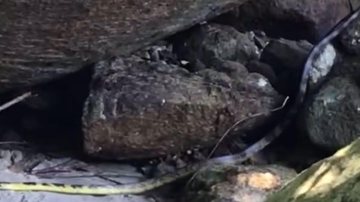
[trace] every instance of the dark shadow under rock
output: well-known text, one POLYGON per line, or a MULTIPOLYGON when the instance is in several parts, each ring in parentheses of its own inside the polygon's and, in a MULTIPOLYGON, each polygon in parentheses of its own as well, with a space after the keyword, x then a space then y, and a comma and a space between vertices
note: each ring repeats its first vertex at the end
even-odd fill
MULTIPOLYGON (((21 102, 0 113, 1 126, 4 126, 7 132, 1 132, 0 141, 12 141, 15 139, 6 134, 10 131, 14 131, 25 140, 30 143, 34 143, 39 149, 49 151, 64 151, 71 150, 82 151, 82 142, 81 119, 84 102, 89 92, 89 86, 92 70, 90 65, 75 73, 42 85, 35 86, 28 90, 34 95, 21 102)), ((2 95, 7 97, 6 101, 10 100, 19 95, 19 91, 15 91, 2 95)))
MULTIPOLYGON (((196 147, 207 147, 215 144, 228 128, 241 119, 246 119, 252 114, 267 112, 271 109, 281 105, 281 97, 273 89, 266 79, 258 74, 245 74, 234 79, 226 74, 209 69, 201 71, 197 74, 192 74, 180 67, 159 62, 147 62, 135 57, 123 59, 116 59, 112 61, 103 61, 96 66, 90 93, 85 105, 83 119, 84 142, 86 154, 104 158, 126 159, 135 158, 146 158, 180 152, 196 147)), ((262 125, 268 114, 255 118, 235 128, 233 134, 262 125)))
POLYGON ((272 39, 269 44, 265 47, 261 56, 261 61, 271 66, 277 75, 278 77, 277 83, 273 86, 280 92, 287 95, 292 95, 297 92, 297 86, 299 83, 303 68, 305 62, 312 47, 312 45, 306 41, 294 41, 283 39, 272 39))

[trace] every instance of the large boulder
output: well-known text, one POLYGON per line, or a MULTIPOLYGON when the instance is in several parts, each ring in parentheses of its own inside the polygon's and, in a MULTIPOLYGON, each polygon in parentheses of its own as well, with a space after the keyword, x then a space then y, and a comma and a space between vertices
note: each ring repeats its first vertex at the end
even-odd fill
MULTIPOLYGON (((160 62, 144 61, 134 56, 129 58, 119 58, 112 61, 104 61, 96 65, 90 92, 85 105, 83 121, 85 151, 90 155, 105 158, 125 159, 136 158, 146 158, 175 153, 198 147, 206 147, 216 144, 223 134, 237 122, 243 119, 249 119, 254 114, 268 112, 273 108, 281 105, 282 99, 265 78, 259 74, 247 72, 242 65, 233 65, 234 70, 229 74, 210 69, 206 69, 195 73, 191 73, 185 69, 175 65, 160 62)), ((242 131, 252 129, 262 124, 267 116, 263 116, 252 119, 244 124, 240 124, 231 131, 230 136, 237 134, 242 131)))
POLYGON ((304 128, 312 142, 317 145, 330 150, 336 150, 350 143, 360 135, 360 123, 359 125, 360 118, 359 112, 360 106, 360 93, 358 85, 351 78, 345 77, 334 77, 322 86, 316 94, 307 102, 307 106, 304 110, 304 128))
POLYGON ((28 0, 20 1, 5 0, 0 2, 0 86, 0 91, 46 81, 76 71, 85 65, 106 57, 125 55, 136 49, 207 19, 217 15, 232 7, 242 4, 245 0, 184 0, 180 1, 174 0, 139 0, 129 1, 125 0, 111 1, 67 0, 51 1, 32 1, 28 0))

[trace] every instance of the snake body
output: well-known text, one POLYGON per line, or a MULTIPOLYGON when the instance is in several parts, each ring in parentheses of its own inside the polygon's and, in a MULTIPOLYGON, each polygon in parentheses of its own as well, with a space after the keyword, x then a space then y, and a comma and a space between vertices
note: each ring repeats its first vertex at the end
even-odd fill
POLYGON ((0 182, 0 190, 25 191, 37 191, 56 192, 66 194, 102 195, 119 194, 138 194, 146 192, 172 182, 180 178, 188 176, 192 174, 201 168, 218 164, 227 165, 239 164, 245 161, 256 153, 263 149, 275 139, 280 136, 283 131, 291 122, 297 113, 304 100, 307 89, 309 74, 313 66, 313 63, 322 52, 326 45, 360 15, 360 9, 357 9, 355 12, 341 22, 325 37, 316 45, 312 49, 305 63, 300 82, 298 91, 293 104, 282 122, 278 125, 268 134, 241 153, 210 159, 204 162, 197 163, 184 168, 180 169, 175 173, 133 184, 115 185, 73 185, 50 183, 24 182, 17 183, 15 182, 0 182))

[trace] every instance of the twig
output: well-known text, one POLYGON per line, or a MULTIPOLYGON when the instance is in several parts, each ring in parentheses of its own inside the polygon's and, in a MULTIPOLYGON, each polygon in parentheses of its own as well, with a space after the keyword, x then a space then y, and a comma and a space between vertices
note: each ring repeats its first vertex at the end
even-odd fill
MULTIPOLYGON (((251 115, 240 120, 235 123, 229 128, 226 131, 219 140, 210 153, 207 158, 208 159, 213 155, 216 150, 225 138, 236 126, 245 121, 249 119, 257 117, 268 114, 268 113, 272 113, 282 109, 285 107, 289 99, 289 96, 287 96, 284 100, 281 106, 274 108, 267 112, 261 112, 254 114, 251 115)), ((199 172, 200 171, 196 171, 191 177, 186 184, 186 187, 190 185, 191 181, 192 182, 199 172)))
POLYGON ((249 119, 255 118, 266 114, 275 112, 284 108, 289 99, 289 96, 287 96, 284 100, 281 106, 278 107, 270 110, 269 112, 261 112, 254 114, 251 115, 240 120, 235 123, 229 128, 226 131, 219 140, 212 150, 208 156, 208 160, 211 157, 222 142, 233 129, 241 123, 249 119))
POLYGON ((73 159, 69 159, 67 160, 66 160, 57 164, 46 168, 34 170, 33 169, 32 174, 36 175, 44 173, 55 172, 63 172, 60 170, 56 170, 61 166, 63 166, 73 161, 73 159))
MULTIPOLYGON (((36 176, 41 178, 52 179, 56 178, 57 179, 62 178, 60 179, 73 178, 86 178, 95 177, 99 177, 99 176, 108 178, 113 177, 122 177, 133 178, 137 178, 142 177, 136 174, 130 175, 132 174, 104 174, 92 173, 88 171, 90 173, 88 174, 73 174, 71 175, 69 174, 65 176, 60 176, 52 174, 54 173, 42 174, 37 174, 36 176)), ((72 171, 68 170, 63 172, 61 173, 69 173, 72 171)), ((56 172, 55 170, 54 172, 56 172)), ((59 171, 58 173, 60 173, 59 171)))
POLYGON ((7 102, 0 106, 0 111, 2 111, 24 100, 32 95, 32 93, 30 92, 29 92, 22 94, 22 95, 15 98, 7 102))
POLYGON ((20 142, 14 141, 0 141, 0 145, 10 145, 8 144, 17 145, 27 145, 28 143, 24 141, 22 142, 18 141, 20 142))

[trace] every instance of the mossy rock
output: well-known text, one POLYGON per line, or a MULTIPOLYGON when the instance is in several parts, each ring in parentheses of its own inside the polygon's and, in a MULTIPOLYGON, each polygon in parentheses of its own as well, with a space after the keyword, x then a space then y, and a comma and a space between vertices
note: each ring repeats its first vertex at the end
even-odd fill
POLYGON ((283 188, 270 196, 267 200, 267 202, 286 202, 290 201, 303 202, 332 202, 355 201, 360 201, 360 139, 357 140, 337 152, 332 156, 317 163, 301 173, 292 181, 283 188))

